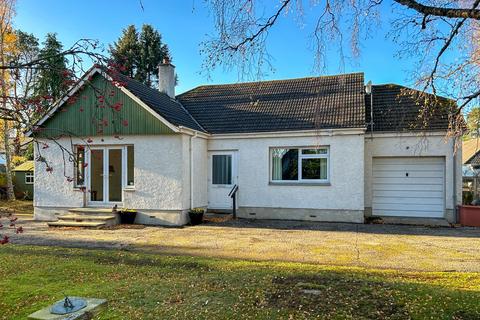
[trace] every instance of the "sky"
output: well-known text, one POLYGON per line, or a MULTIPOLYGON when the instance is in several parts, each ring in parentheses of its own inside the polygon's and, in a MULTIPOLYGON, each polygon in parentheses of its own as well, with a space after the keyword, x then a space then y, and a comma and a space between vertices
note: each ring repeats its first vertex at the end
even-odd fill
MULTIPOLYGON (((131 24, 136 25, 139 29, 143 23, 152 24, 162 35, 163 40, 169 47, 180 80, 175 92, 180 93, 200 85, 239 82, 238 74, 234 71, 217 70, 208 77, 202 71, 203 58, 200 53, 200 43, 214 32, 212 17, 205 5, 204 0, 140 0, 18 0, 15 27, 23 31, 32 33, 42 40, 48 32, 55 32, 66 48, 80 38, 97 39, 107 47, 121 36, 122 29, 131 24)), ((311 29, 314 22, 313 15, 307 12, 319 9, 307 7, 304 21, 300 23, 293 15, 281 16, 269 35, 268 49, 275 72, 270 72, 262 79, 269 80, 304 77, 349 72, 364 72, 366 81, 371 80, 374 84, 393 83, 408 85, 408 72, 412 67, 412 61, 398 59, 395 55, 397 46, 385 37, 388 20, 372 33, 372 37, 364 42, 360 58, 347 62, 341 67, 339 56, 336 52, 328 55, 328 70, 320 72, 315 71, 310 43, 311 29)), ((265 0, 277 4, 278 0, 265 0)), ((383 12, 387 19, 390 12, 383 12)))

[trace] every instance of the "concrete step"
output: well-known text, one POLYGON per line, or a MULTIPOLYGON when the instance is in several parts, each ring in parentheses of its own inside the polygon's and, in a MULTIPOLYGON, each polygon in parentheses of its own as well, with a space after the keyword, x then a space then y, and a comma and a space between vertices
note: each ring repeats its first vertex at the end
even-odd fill
POLYGON ((102 221, 103 222, 86 222, 66 221, 58 221, 54 222, 48 222, 48 226, 51 227, 74 227, 91 228, 100 229, 98 228, 106 227, 106 223, 102 221))
POLYGON ((112 213, 112 208, 70 208, 66 214, 61 214, 57 215, 58 221, 47 224, 53 227, 73 227, 96 228, 108 227, 113 226, 119 223, 119 215, 112 213))
MULTIPOLYGON (((112 208, 91 208, 88 207, 84 208, 72 208, 68 210, 69 212, 73 214, 84 215, 107 215, 112 214, 112 208)), ((117 208, 118 211, 122 210, 121 208, 117 208)))
POLYGON ((58 216, 59 221, 60 220, 71 220, 79 222, 80 221, 104 221, 109 220, 116 219, 116 216, 112 214, 110 215, 90 215, 82 214, 84 215, 74 214, 67 214, 65 215, 58 216))

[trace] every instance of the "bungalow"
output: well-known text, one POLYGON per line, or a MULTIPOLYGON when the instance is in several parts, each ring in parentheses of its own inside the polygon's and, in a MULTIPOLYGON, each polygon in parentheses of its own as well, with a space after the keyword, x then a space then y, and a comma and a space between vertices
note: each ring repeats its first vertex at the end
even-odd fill
POLYGON ((455 151, 455 140, 446 137, 448 126, 448 111, 437 112, 427 126, 415 127, 420 107, 413 95, 401 95, 403 87, 394 84, 368 86, 367 94, 363 73, 358 73, 284 80, 201 86, 176 96, 174 66, 167 62, 159 66, 159 90, 152 89, 132 79, 96 68, 91 69, 73 89, 40 120, 34 133, 41 145, 36 151, 35 176, 35 219, 52 221, 74 207, 110 208, 114 205, 138 210, 137 223, 164 225, 185 225, 188 221, 188 209, 198 207, 221 211, 232 209, 232 199, 228 196, 234 186, 238 186, 236 206, 238 217, 258 219, 282 219, 363 223, 367 216, 403 218, 430 218, 451 222, 455 221, 455 208, 461 199, 462 164, 460 150, 455 151), (77 161, 65 162, 69 149, 77 161))

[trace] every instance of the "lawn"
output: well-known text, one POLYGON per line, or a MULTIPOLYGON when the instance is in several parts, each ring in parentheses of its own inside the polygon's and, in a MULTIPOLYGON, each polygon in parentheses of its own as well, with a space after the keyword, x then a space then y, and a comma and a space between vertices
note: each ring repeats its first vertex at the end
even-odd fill
POLYGON ((281 262, 259 262, 201 257, 177 256, 115 250, 69 249, 53 247, 21 246, 10 244, 0 247, 0 319, 24 319, 30 313, 37 310, 62 297, 62 293, 89 297, 108 298, 109 304, 97 319, 313 319, 480 319, 480 273, 390 271, 281 262))
POLYGON ((7 201, 4 200, 0 201, 0 213, 13 213, 16 215, 33 215, 33 202, 31 201, 23 200, 7 201))

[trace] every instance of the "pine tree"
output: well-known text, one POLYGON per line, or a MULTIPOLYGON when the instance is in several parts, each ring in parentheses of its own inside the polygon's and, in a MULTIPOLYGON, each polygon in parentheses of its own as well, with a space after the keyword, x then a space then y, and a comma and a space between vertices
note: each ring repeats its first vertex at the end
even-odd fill
POLYGON ((151 25, 144 24, 140 35, 139 42, 140 52, 138 70, 136 77, 138 80, 150 86, 156 86, 158 79, 158 66, 164 58, 169 58, 167 45, 163 44, 162 45, 161 36, 158 31, 154 29, 151 25))
POLYGON ((158 79, 158 66, 164 58, 169 57, 169 51, 167 45, 162 43, 161 34, 150 25, 144 24, 140 33, 137 32, 135 26, 131 25, 124 29, 120 38, 110 46, 110 50, 112 62, 118 66, 118 70, 123 74, 135 79, 151 87, 156 87, 158 79))
POLYGON ((113 62, 117 65, 122 67, 118 68, 121 73, 132 78, 134 78, 137 72, 137 69, 139 57, 139 46, 138 33, 134 25, 131 25, 124 29, 120 38, 114 44, 110 46, 110 52, 113 62))
POLYGON ((69 78, 67 68, 68 61, 62 53, 63 46, 57 38, 56 33, 49 33, 43 43, 44 47, 40 50, 39 57, 43 62, 38 74, 38 80, 36 86, 35 94, 39 96, 49 96, 56 100, 66 93, 68 89, 68 82, 69 78))

